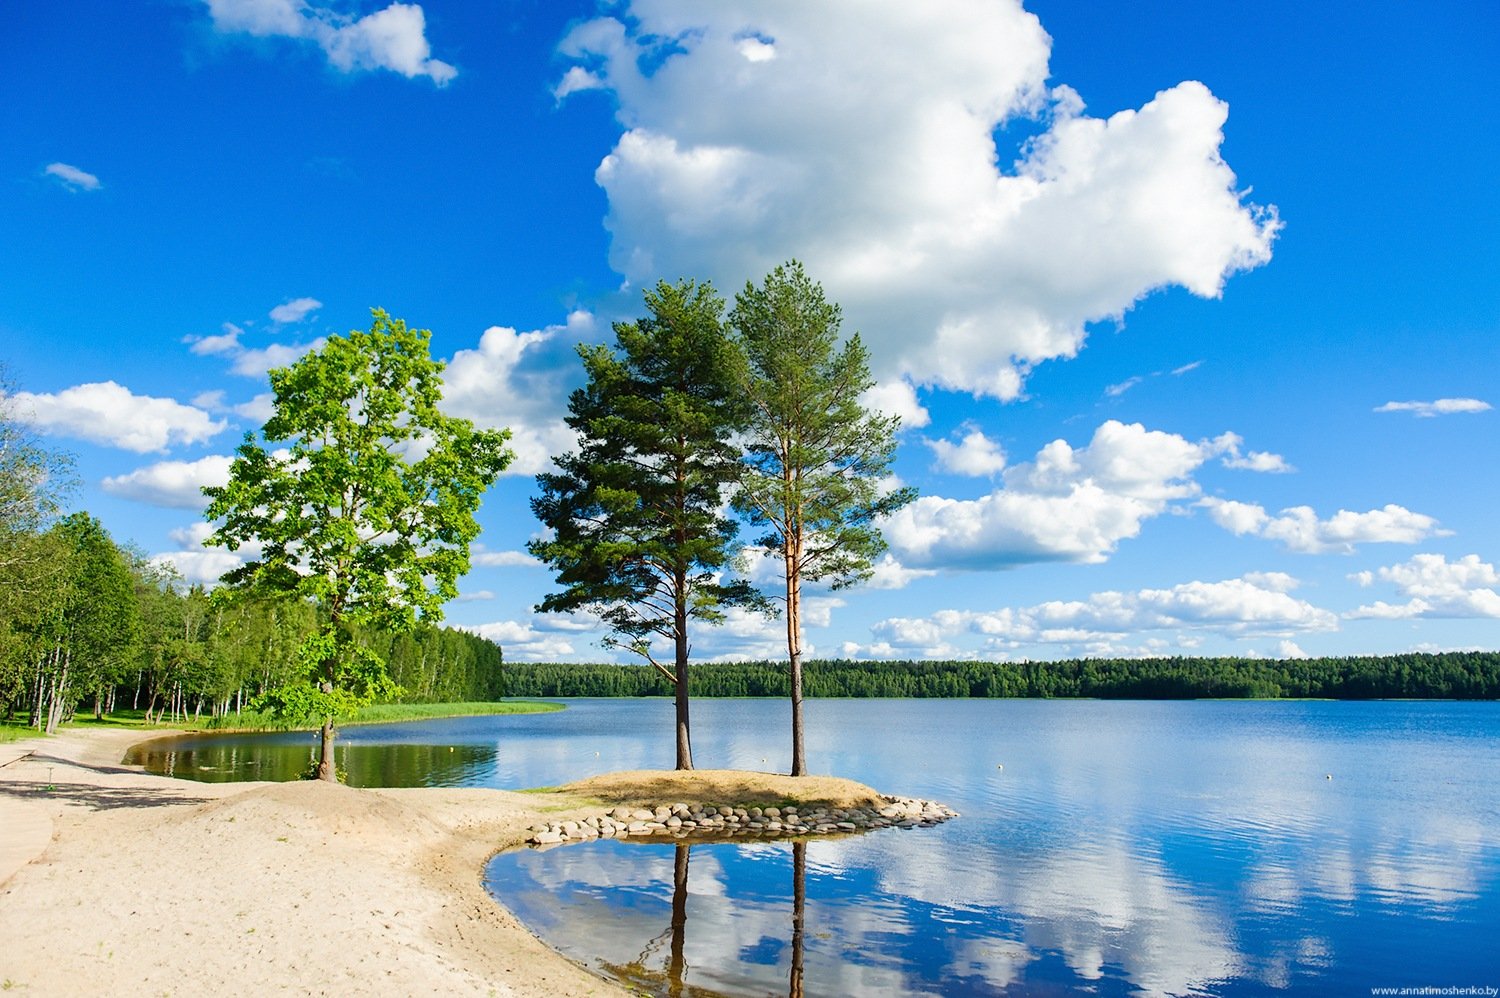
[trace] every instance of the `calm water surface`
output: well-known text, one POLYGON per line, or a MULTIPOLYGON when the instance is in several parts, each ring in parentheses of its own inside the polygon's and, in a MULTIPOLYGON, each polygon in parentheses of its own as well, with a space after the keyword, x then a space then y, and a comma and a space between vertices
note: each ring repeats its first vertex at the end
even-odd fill
MULTIPOLYGON (((991 994, 1366 995, 1375 987, 1500 988, 1500 712, 1497 704, 1371 703, 809 700, 809 767, 857 779, 888 792, 939 799, 963 816, 937 828, 791 843, 648 844, 606 841, 501 854, 485 870, 490 890, 552 945, 593 968, 662 994, 805 994, 810 995, 991 994)), ((492 717, 349 729, 340 736, 352 783, 518 787, 556 784, 597 772, 672 765, 671 703, 663 701, 575 701, 561 714, 492 717)), ((694 759, 700 767, 787 770, 785 701, 694 701, 694 759)), ((312 741, 304 736, 217 737, 142 760, 154 768, 207 779, 269 772, 278 753, 305 768, 312 741)))

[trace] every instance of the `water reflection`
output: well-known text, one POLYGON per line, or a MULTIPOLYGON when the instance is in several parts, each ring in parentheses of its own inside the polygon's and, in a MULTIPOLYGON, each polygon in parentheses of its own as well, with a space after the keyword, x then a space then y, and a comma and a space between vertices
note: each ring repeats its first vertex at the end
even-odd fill
MULTIPOLYGON (((494 892, 544 938, 584 963, 630 966, 661 936, 645 962, 668 990, 679 953, 683 994, 1368 994, 1370 987, 1421 987, 1470 979, 1500 985, 1491 936, 1500 923, 1500 705, 1458 703, 1127 703, 1037 701, 808 701, 808 753, 812 770, 842 774, 886 791, 943 800, 964 817, 936 828, 808 842, 800 862, 789 843, 696 844, 680 879, 672 846, 603 842, 498 857, 490 871, 494 892)), ((673 764, 671 704, 667 701, 582 701, 559 713, 354 728, 340 735, 349 749, 409 755, 405 764, 342 762, 359 780, 520 787, 558 784, 600 771, 663 767, 673 764)), ((782 701, 713 701, 695 703, 695 758, 704 768, 774 769, 787 766, 782 701)), ((233 765, 208 755, 173 757, 179 775, 198 766, 242 768, 266 738, 239 738, 233 765)), ((308 762, 312 739, 285 742, 297 754, 287 776, 308 762)))
MULTIPOLYGON (((241 735, 230 738, 191 738, 155 740, 134 748, 124 761, 158 774, 206 782, 261 781, 284 782, 303 778, 318 759, 318 741, 305 733, 293 733, 247 744, 241 735)), ((494 746, 426 744, 375 744, 346 740, 335 743, 335 762, 352 787, 380 787, 460 786, 472 782, 475 773, 494 766, 494 746)))
MULTIPOLYGON (((804 998, 805 980, 807 843, 803 841, 749 847, 759 859, 784 860, 789 854, 790 868, 783 895, 777 883, 762 882, 763 898, 738 914, 732 910, 744 897, 727 883, 724 851, 748 848, 724 843, 678 841, 675 845, 637 844, 622 847, 646 857, 648 867, 659 868, 660 856, 670 849, 672 857, 670 905, 666 912, 648 901, 630 885, 598 876, 592 885, 576 878, 547 888, 570 892, 613 893, 621 908, 613 913, 612 927, 573 934, 588 938, 587 947, 563 945, 563 950, 639 992, 671 998, 705 998, 722 995, 787 993, 788 998, 804 998), (689 882, 695 848, 700 858, 697 882, 689 882), (790 898, 789 915, 777 912, 777 896, 790 898), (725 935, 726 919, 740 921, 736 932, 725 935), (665 913, 666 927, 658 928, 665 913)), ((492 871, 486 882, 491 889, 511 894, 517 887, 502 871, 492 871)), ((602 872, 599 866, 568 864, 574 878, 586 869, 602 872)))
MULTIPOLYGON (((1500 790, 1489 776, 1500 763, 1500 707, 1492 704, 1024 704, 817 702, 825 767, 898 792, 934 797, 955 805, 965 817, 937 828, 809 843, 800 877, 797 858, 786 845, 694 846, 685 949, 688 984, 739 994, 779 993, 801 985, 808 994, 1019 994, 1244 995, 1354 993, 1459 978, 1498 982, 1491 935, 1500 918, 1500 790), (785 929, 787 905, 804 908, 806 927, 785 929), (710 984, 696 969, 718 967, 710 984)), ((635 891, 649 892, 650 847, 599 843, 497 858, 490 873, 495 894, 554 945, 587 964, 618 944, 637 954, 649 932, 626 944, 635 891)), ((706 728, 736 755, 759 748, 752 718, 739 725, 722 716, 706 728)))
POLYGON ((793 905, 792 928, 792 951, 789 984, 789 998, 803 998, 804 962, 804 920, 806 897, 806 842, 797 841, 792 844, 793 856, 793 905))

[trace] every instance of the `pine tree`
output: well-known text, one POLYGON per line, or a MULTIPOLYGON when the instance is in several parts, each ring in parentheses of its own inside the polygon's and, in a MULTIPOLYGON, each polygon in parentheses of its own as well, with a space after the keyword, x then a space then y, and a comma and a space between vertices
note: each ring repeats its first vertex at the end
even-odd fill
POLYGON ((607 642, 639 654, 674 685, 676 700, 676 768, 692 769, 688 699, 691 620, 719 622, 727 606, 762 606, 763 600, 745 580, 725 581, 721 574, 732 558, 736 523, 724 515, 726 494, 739 472, 739 452, 731 438, 744 423, 743 401, 735 390, 736 353, 727 342, 722 325, 723 303, 709 284, 685 280, 676 284, 660 283, 643 297, 649 314, 635 322, 615 324, 616 344, 580 347, 588 383, 570 396, 568 423, 578 434, 579 449, 557 459, 558 472, 538 476, 541 492, 531 505, 552 536, 530 544, 531 552, 554 568, 561 590, 547 596, 537 609, 543 612, 587 611, 598 615, 613 631, 607 642), (655 641, 672 645, 671 667, 658 660, 655 641))
POLYGON ((857 333, 839 345, 841 311, 795 260, 776 268, 759 287, 746 283, 728 320, 747 361, 740 391, 752 402, 745 469, 735 506, 755 524, 768 529, 758 543, 783 562, 793 733, 792 776, 806 774, 802 710, 802 591, 804 582, 825 581, 837 590, 869 577, 874 560, 886 547, 877 522, 916 498, 912 488, 885 488, 900 420, 864 409, 859 398, 872 384, 867 353, 857 333))

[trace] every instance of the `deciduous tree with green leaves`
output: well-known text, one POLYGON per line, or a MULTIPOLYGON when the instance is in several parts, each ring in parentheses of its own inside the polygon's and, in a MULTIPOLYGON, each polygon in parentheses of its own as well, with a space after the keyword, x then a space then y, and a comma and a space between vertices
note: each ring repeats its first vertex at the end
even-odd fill
POLYGON ((479 531, 474 515, 482 496, 513 456, 505 446, 509 431, 485 431, 440 411, 442 363, 430 356, 430 331, 413 329, 375 308, 371 329, 329 338, 323 348, 270 373, 274 413, 261 430, 262 444, 250 434, 238 449, 227 485, 203 490, 210 500, 205 516, 218 525, 206 543, 247 552, 249 561, 222 577, 229 590, 312 601, 321 610, 321 626, 299 649, 306 681, 279 688, 265 703, 285 715, 322 721, 319 779, 337 780, 333 751, 335 721, 360 706, 396 692, 381 660, 354 640, 354 627, 365 624, 401 632, 421 620, 441 620, 443 603, 457 595, 456 580, 469 569, 469 545, 479 531))
POLYGON ((868 411, 859 398, 872 384, 867 353, 857 333, 840 345, 841 311, 795 260, 776 268, 758 287, 748 282, 728 318, 732 334, 747 360, 739 391, 751 403, 744 471, 734 505, 756 525, 767 529, 758 543, 783 562, 793 741, 791 776, 806 774, 802 705, 802 583, 821 580, 838 590, 870 576, 874 558, 887 548, 877 522, 915 499, 914 489, 885 487, 900 418, 868 411))
POLYGON ((552 535, 529 545, 531 552, 554 568, 562 590, 547 596, 537 609, 548 612, 584 610, 598 615, 614 631, 609 641, 639 654, 674 684, 676 699, 676 768, 692 769, 688 698, 690 621, 719 622, 727 606, 761 606, 763 600, 745 580, 726 580, 722 574, 734 555, 735 522, 726 516, 725 497, 739 471, 739 451, 732 439, 747 414, 736 387, 737 357, 721 326, 724 304, 709 284, 685 280, 673 285, 662 281, 644 296, 649 314, 635 322, 615 324, 616 344, 580 347, 588 383, 570 396, 568 423, 578 433, 579 449, 557 459, 558 472, 537 476, 542 493, 533 500, 533 510, 552 535), (651 645, 658 640, 672 643, 672 667, 657 660, 651 645))
POLYGON ((17 407, 14 387, 0 365, 0 696, 21 686, 24 674, 34 655, 31 636, 35 631, 35 617, 56 588, 65 584, 62 571, 65 560, 51 542, 56 539, 45 531, 48 524, 60 511, 63 499, 74 484, 69 455, 43 447, 17 407))

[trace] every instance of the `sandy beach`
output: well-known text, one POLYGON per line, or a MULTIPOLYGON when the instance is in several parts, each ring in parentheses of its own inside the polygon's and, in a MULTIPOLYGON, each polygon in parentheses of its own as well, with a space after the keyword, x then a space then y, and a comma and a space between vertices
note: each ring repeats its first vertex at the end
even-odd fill
POLYGON ((478 789, 355 789, 315 782, 206 784, 155 776, 119 762, 140 733, 90 731, 0 746, 0 988, 24 995, 403 995, 434 994, 546 996, 627 995, 543 945, 482 888, 482 866, 496 851, 519 844, 536 822, 596 813, 604 803, 724 799, 761 789, 806 799, 860 801, 875 793, 850 781, 717 771, 613 774, 544 794, 478 789))

